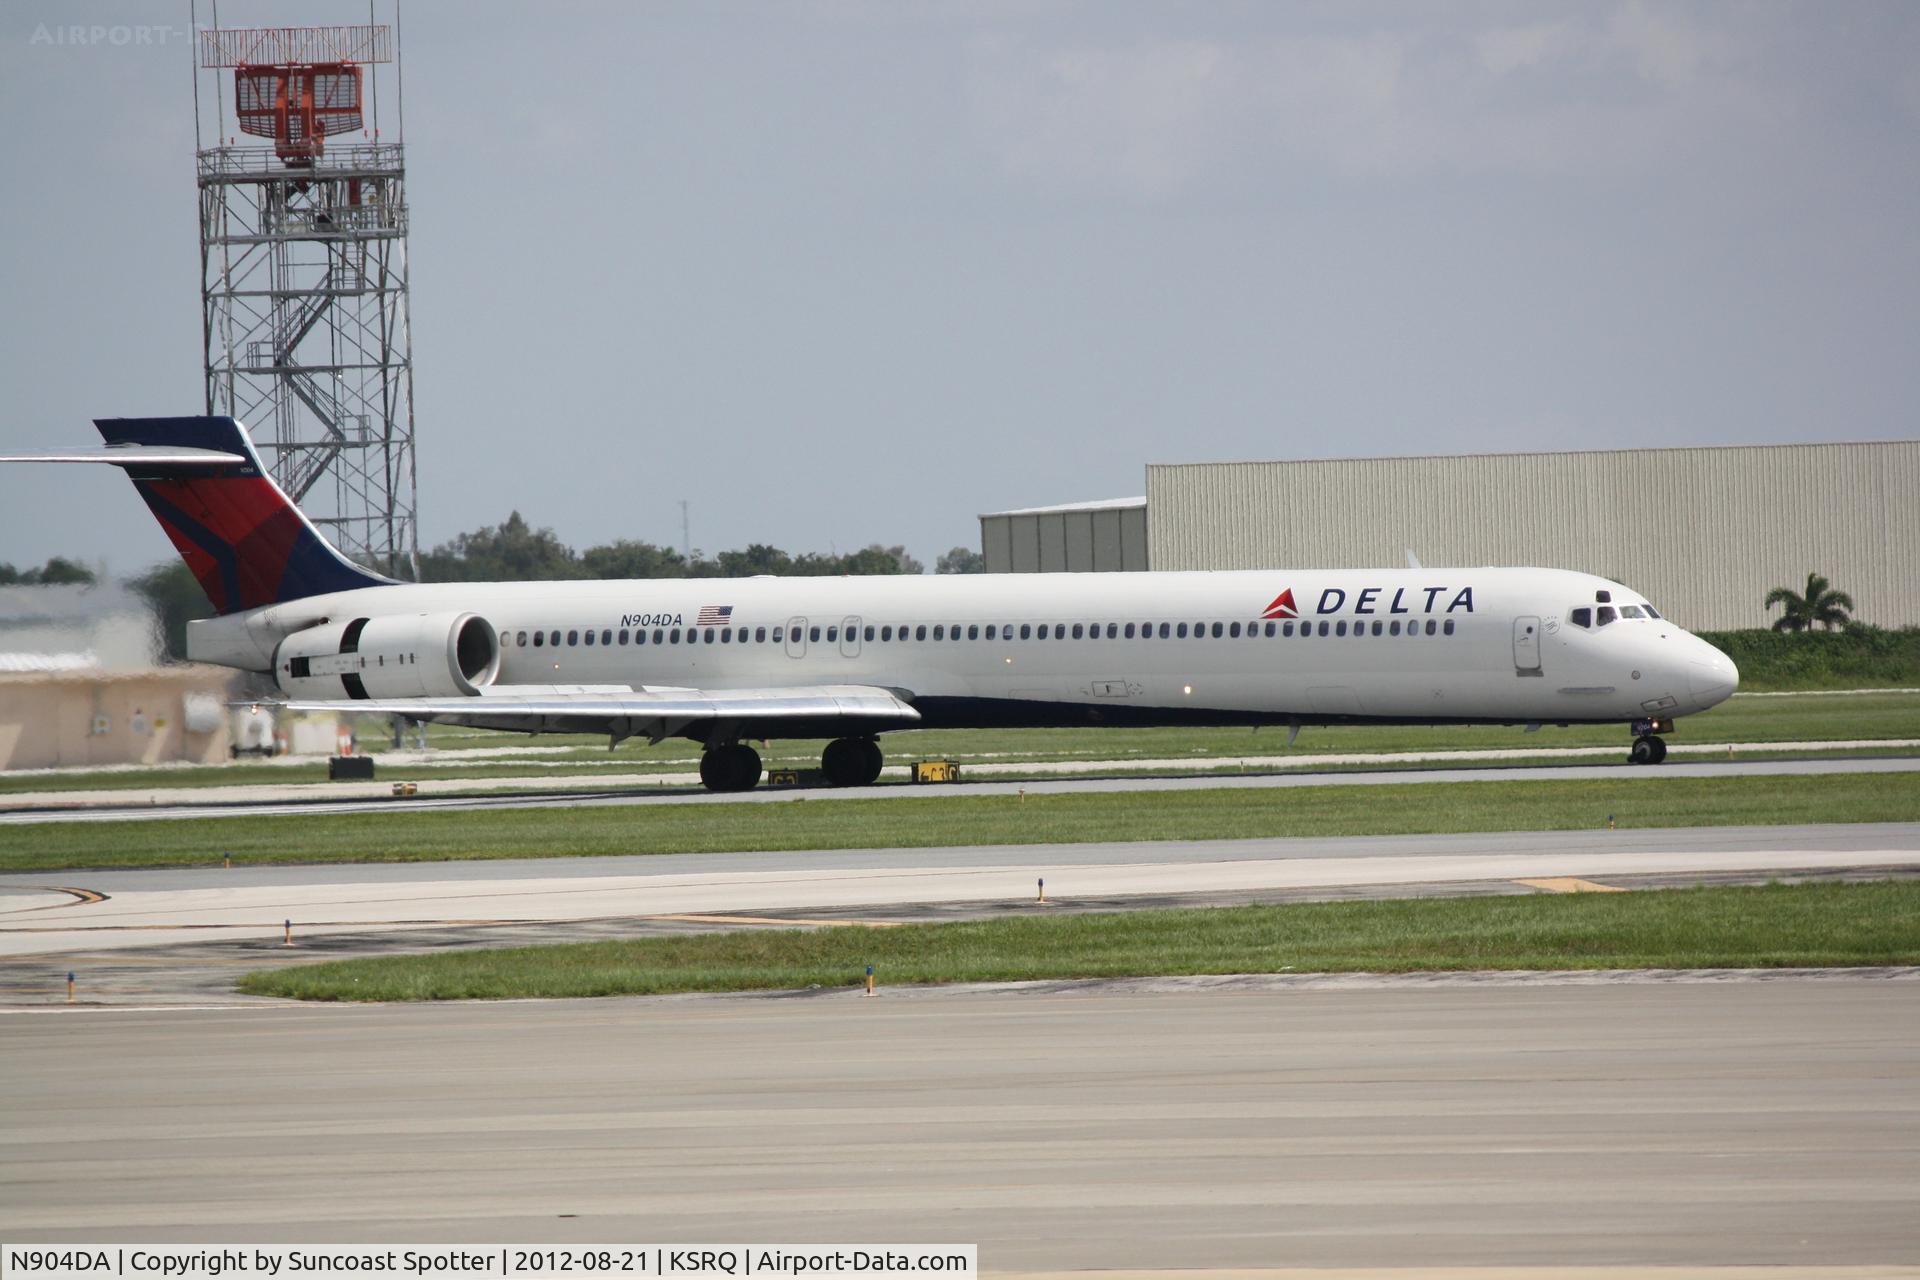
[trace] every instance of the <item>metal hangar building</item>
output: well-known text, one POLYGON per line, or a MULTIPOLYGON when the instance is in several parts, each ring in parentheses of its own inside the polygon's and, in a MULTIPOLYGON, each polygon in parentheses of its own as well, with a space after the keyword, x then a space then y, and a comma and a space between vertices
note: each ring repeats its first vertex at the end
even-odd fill
POLYGON ((1774 586, 1798 587, 1815 571, 1852 596, 1858 620, 1888 627, 1920 623, 1920 440, 1905 441, 1321 460, 1147 465, 1145 497, 981 514, 982 551, 989 572, 1017 572, 1400 567, 1410 550, 1426 566, 1524 564, 1591 571, 1637 589, 1690 629, 1713 630, 1766 626, 1772 619, 1762 600, 1774 586))

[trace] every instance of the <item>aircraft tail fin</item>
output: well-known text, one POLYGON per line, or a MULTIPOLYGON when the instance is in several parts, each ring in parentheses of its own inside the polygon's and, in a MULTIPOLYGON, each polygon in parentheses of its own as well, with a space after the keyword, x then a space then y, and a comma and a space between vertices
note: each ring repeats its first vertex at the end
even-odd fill
POLYGON ((225 614, 327 593, 389 584, 393 581, 354 564, 329 544, 266 472, 244 428, 233 417, 197 417, 96 419, 95 425, 106 442, 106 448, 10 456, 0 460, 105 463, 122 467, 219 613, 225 614))

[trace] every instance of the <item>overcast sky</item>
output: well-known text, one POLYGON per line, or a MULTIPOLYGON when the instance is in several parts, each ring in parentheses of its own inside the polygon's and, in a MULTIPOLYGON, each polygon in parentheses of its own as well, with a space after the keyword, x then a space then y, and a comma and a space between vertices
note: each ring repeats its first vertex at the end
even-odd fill
MULTIPOLYGON (((1141 493, 1145 462, 1900 438, 1920 431, 1920 4, 1774 4, 842 2, 780 4, 414 4, 403 10, 422 545, 522 512, 578 547, 623 536, 677 545, 680 498, 691 502, 694 544, 711 551, 763 540, 797 551, 902 542, 924 559, 978 539, 978 511, 1141 493)), ((188 6, 13 0, 0 18, 1 448, 92 443, 91 417, 202 411, 188 6), (74 23, 153 29, 145 40, 47 40, 74 23)), ((104 470, 0 467, 0 559, 23 565, 66 553, 130 572, 171 553, 128 485, 104 470)), ((224 26, 366 21, 365 4, 226 2, 224 26)))

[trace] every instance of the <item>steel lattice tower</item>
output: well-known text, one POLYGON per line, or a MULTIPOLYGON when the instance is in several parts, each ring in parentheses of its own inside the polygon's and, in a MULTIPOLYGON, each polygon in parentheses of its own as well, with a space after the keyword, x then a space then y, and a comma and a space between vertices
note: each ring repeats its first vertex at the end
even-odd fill
POLYGON ((386 25, 264 29, 220 29, 198 32, 196 117, 206 412, 233 416, 249 428, 280 485, 345 555, 396 577, 417 578, 417 494, 408 291, 407 212, 403 139, 380 137, 377 67, 392 64, 391 103, 398 117, 398 67, 392 29, 386 25), (272 140, 260 145, 238 145, 241 134, 272 140))

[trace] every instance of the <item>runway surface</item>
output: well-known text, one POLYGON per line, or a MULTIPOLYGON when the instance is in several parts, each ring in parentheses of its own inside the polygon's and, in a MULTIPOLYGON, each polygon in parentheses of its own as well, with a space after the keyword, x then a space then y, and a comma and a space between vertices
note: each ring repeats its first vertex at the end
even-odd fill
POLYGON ((1920 1256, 1920 982, 1836 979, 1719 984, 1178 991, 1113 988, 792 997, 642 999, 452 1006, 13 1015, 0 1041, 10 1112, 0 1135, 0 1235, 11 1240, 617 1241, 626 1239, 979 1241, 986 1269, 1511 1265, 1895 1264, 1920 1256))
MULTIPOLYGON (((1183 776, 1119 776, 964 782, 930 788, 896 784, 843 788, 759 788, 747 793, 723 794, 650 787, 607 787, 468 795, 289 800, 271 793, 261 799, 142 804, 134 791, 123 804, 0 810, 0 827, 48 823, 261 816, 292 814, 493 810, 503 808, 694 804, 780 803, 803 800, 923 798, 929 796, 973 796, 1329 786, 1364 786, 1528 780, 1594 779, 1648 781, 1680 777, 1700 778, 1920 772, 1920 758, 1908 756, 1693 762, 1671 760, 1657 767, 1612 764, 1360 770, 1183 776)), ((450 790, 461 786, 457 779, 434 785, 450 790)))
POLYGON ((1307 889, 1353 889, 1636 875, 1817 872, 1920 868, 1920 823, 1336 838, 809 851, 469 862, 36 873, 0 875, 0 957, 135 947, 202 939, 280 939, 288 924, 301 939, 340 933, 700 916, 897 911, 944 903, 1033 904, 1042 878, 1054 905, 1147 898, 1159 904, 1257 897, 1307 889))

